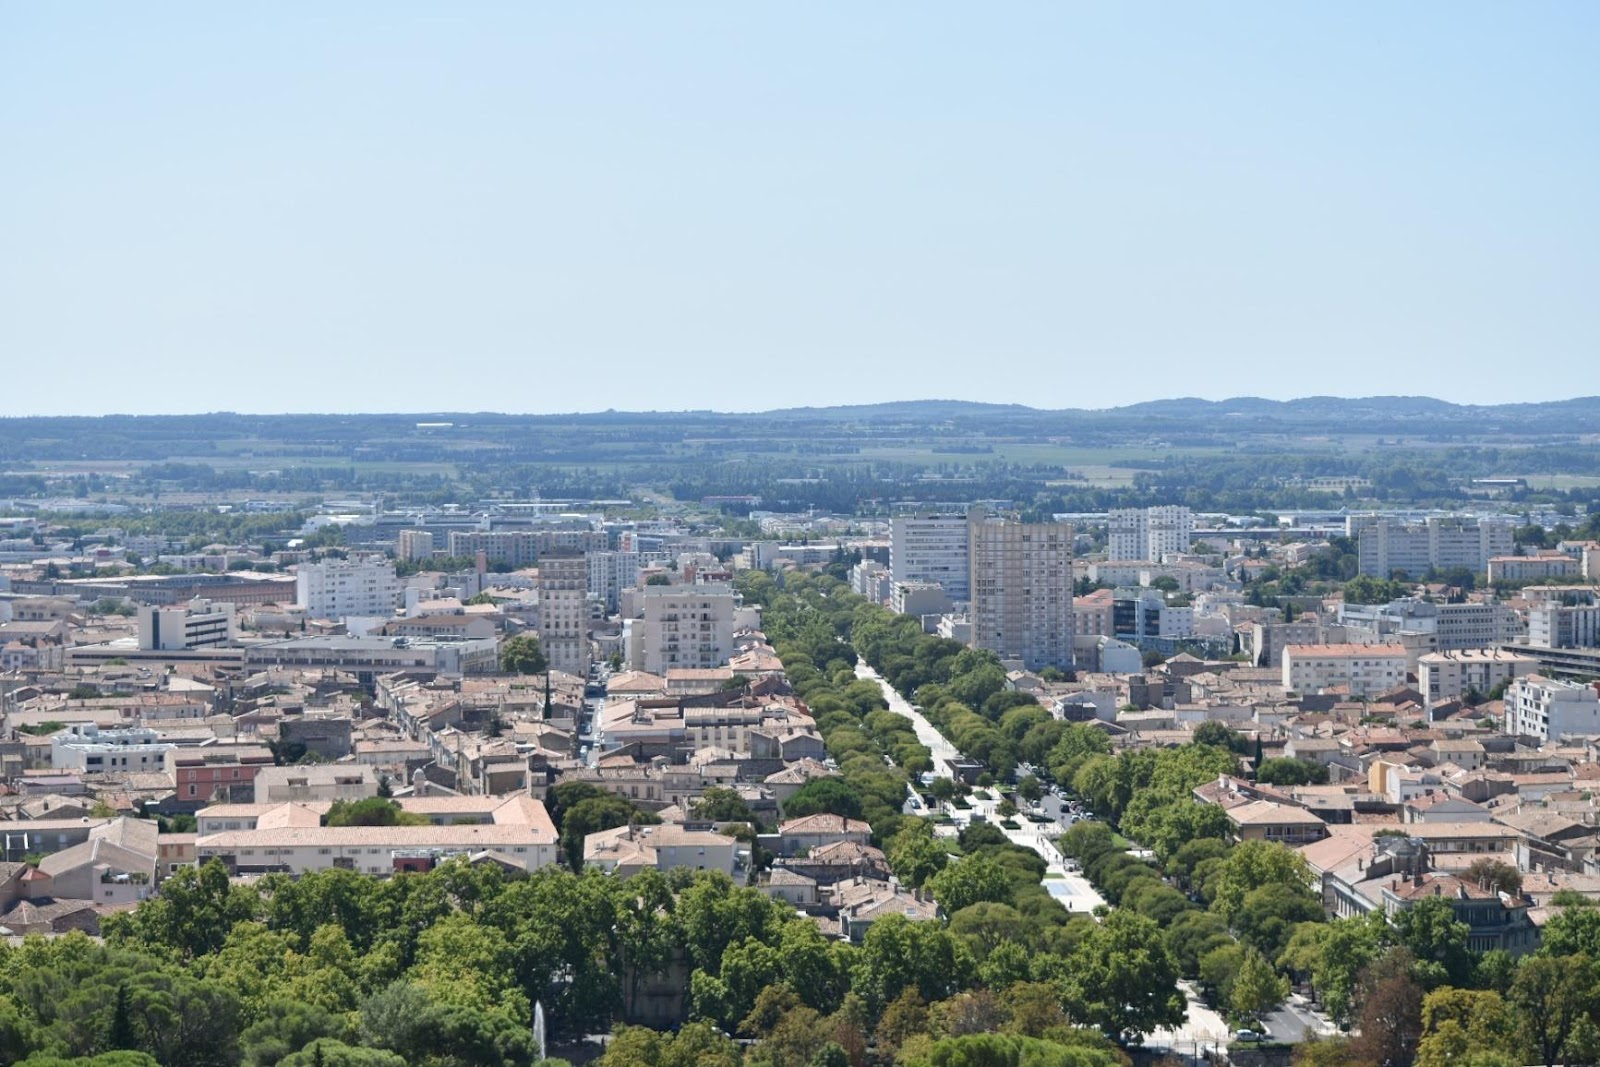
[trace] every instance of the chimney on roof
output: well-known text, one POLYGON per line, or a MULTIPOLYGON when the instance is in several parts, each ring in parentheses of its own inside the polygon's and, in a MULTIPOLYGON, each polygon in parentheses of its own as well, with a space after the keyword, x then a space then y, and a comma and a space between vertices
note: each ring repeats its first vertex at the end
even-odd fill
MULTIPOLYGON (((1424 880, 1423 873, 1420 863, 1413 868, 1413 887, 1422 887, 1424 880)), ((1437 886, 1434 888, 1437 890, 1437 886)))

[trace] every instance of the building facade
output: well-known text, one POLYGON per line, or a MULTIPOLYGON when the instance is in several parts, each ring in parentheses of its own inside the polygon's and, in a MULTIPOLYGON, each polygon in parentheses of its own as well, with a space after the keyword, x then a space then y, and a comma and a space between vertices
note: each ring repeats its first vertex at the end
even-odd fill
POLYGON ((1168 557, 1188 552, 1194 529, 1193 515, 1188 507, 1174 505, 1144 508, 1114 509, 1108 514, 1108 556, 1111 561, 1143 561, 1160 562, 1168 557))
POLYGON ((539 563, 538 590, 539 620, 538 635, 541 646, 553 669, 580 677, 587 677, 590 661, 587 602, 588 588, 588 567, 584 555, 574 554, 547 554, 539 563))
POLYGON ((1600 735, 1600 695, 1592 685, 1552 679, 1534 673, 1518 679, 1507 691, 1505 699, 1506 728, 1509 733, 1538 738, 1544 741, 1557 741, 1567 737, 1600 735))
POLYGON ((296 601, 312 617, 335 619, 352 616, 389 616, 400 603, 403 588, 392 562, 375 559, 330 559, 299 565, 296 576, 296 601))
POLYGON ((964 602, 970 599, 970 563, 969 526, 967 515, 944 512, 918 511, 892 516, 890 570, 895 582, 927 582, 939 584, 952 601, 964 602))
POLYGON ((1407 522, 1394 516, 1368 515, 1350 517, 1346 529, 1357 541, 1360 574, 1388 578, 1397 573, 1420 579, 1427 571, 1464 567, 1475 573, 1486 573, 1490 558, 1511 554, 1514 544, 1513 525, 1510 519, 1491 517, 1454 516, 1430 517, 1420 522, 1407 522))
POLYGON ((196 600, 183 607, 141 606, 138 610, 139 646, 142 650, 183 650, 227 643, 234 637, 234 606, 230 603, 213 605, 208 601, 196 600))
POLYGON ((399 531, 396 542, 396 557, 401 560, 414 562, 431 558, 435 547, 435 539, 432 531, 408 529, 399 531))
POLYGON ((638 644, 636 669, 664 676, 668 670, 679 668, 704 669, 723 666, 732 658, 736 595, 730 586, 718 584, 705 585, 648 587, 642 591, 643 619, 634 628, 638 644))
POLYGON ((1509 650, 1487 649, 1455 650, 1424 654, 1418 658, 1419 690, 1431 701, 1452 700, 1473 692, 1486 695, 1498 686, 1535 671, 1538 665, 1534 659, 1509 650))
POLYGON ((1022 523, 975 512, 969 519, 969 542, 971 546, 971 620, 974 645, 994 651, 1003 658, 1020 660, 1028 669, 1071 668, 1073 635, 1072 572, 1073 527, 1065 523, 1022 523))
POLYGON ((1282 684, 1285 689, 1302 694, 1312 694, 1343 686, 1351 696, 1360 699, 1374 696, 1403 684, 1407 676, 1407 651, 1402 645, 1291 645, 1284 649, 1282 664, 1282 684))
POLYGON ((533 565, 549 554, 571 554, 605 550, 609 547, 606 532, 585 527, 520 530, 494 530, 450 531, 448 538, 448 554, 457 557, 472 557, 482 551, 487 561, 519 568, 533 565))

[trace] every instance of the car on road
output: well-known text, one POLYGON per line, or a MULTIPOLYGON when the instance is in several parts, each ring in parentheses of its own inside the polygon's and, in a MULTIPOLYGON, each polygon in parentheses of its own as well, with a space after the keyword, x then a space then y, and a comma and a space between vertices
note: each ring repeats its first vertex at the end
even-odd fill
POLYGON ((1259 1042, 1265 1040, 1265 1035, 1250 1029, 1240 1029, 1235 1032, 1234 1037, 1234 1041, 1247 1042, 1259 1042))

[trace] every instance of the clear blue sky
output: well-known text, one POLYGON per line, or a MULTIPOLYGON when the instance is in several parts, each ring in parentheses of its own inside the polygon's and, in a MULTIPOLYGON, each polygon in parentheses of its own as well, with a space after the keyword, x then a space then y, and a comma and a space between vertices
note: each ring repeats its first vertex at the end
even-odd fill
POLYGON ((939 397, 1096 408, 1164 396, 1420 393, 1479 402, 1600 394, 1600 2, 1564 3, 553 4, 549 3, 9 4, 0 9, 0 414, 195 411, 730 409, 939 397))

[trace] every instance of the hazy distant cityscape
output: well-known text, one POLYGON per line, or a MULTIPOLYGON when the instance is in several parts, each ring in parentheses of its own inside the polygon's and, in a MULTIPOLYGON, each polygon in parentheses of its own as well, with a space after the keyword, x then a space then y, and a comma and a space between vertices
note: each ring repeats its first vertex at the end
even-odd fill
POLYGON ((1575 1067, 1600 1064, 1600 215, 1600 4, 1338 4, 430 4, 117 4, 7 4, 0 26, 0 704, 0 1067, 1575 1067))
MULTIPOLYGON (((1394 1037, 1375 996, 1469 996, 1508 1013, 1545 970, 1566 974, 1600 893, 1589 781, 1600 731, 1600 400, 1499 410, 1379 397, 1366 400, 1178 402, 1085 413, 936 402, 767 413, 89 418, 0 421, 0 686, 7 929, 66 949, 74 930, 102 939, 84 1036, 40 1022, 86 1064, 134 1048, 162 1062, 526 1063, 544 1057, 659 1063, 679 1054, 778 1064, 920 1061, 989 1033, 1023 1053, 1107 1065, 1152 1048, 1182 1058, 1362 1051, 1394 1037), (175 1039, 132 1016, 149 980, 118 977, 131 960, 175 986, 157 999, 181 1012, 222 1005, 175 1039), (1437 969, 1377 977, 1398 958, 1437 969)), ((1443 1063, 1476 1040, 1435 1025, 1415 1054, 1443 1063)))

